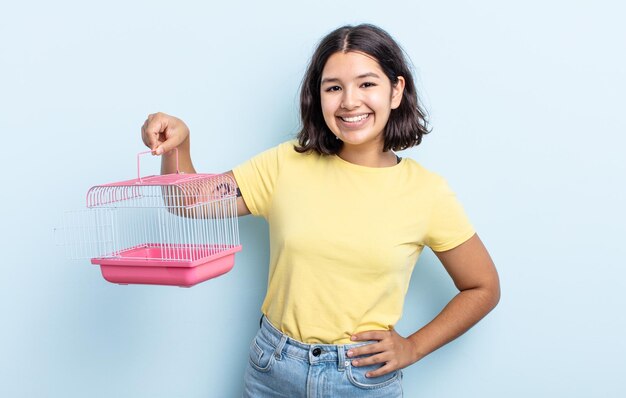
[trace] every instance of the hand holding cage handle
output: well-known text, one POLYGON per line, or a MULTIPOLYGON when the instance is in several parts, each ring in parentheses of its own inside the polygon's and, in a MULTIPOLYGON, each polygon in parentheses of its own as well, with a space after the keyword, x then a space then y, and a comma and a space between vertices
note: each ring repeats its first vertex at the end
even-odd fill
MULTIPOLYGON (((152 153, 152 151, 145 151, 137 154, 137 172, 138 184, 144 183, 143 182, 140 172, 140 157, 147 154, 152 153)), ((173 148, 176 158, 176 174, 180 174, 179 167, 179 165, 178 148, 173 148)))

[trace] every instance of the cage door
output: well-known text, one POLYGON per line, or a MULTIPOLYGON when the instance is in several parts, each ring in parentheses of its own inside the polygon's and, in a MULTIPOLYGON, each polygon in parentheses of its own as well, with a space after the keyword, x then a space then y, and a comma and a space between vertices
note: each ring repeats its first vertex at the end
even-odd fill
POLYGON ((97 257, 110 257, 115 256, 116 249, 114 242, 114 238, 116 223, 116 213, 117 209, 106 208, 104 209, 91 209, 65 212, 64 214, 62 227, 55 230, 57 244, 64 246, 66 258, 71 259, 87 259, 97 257))

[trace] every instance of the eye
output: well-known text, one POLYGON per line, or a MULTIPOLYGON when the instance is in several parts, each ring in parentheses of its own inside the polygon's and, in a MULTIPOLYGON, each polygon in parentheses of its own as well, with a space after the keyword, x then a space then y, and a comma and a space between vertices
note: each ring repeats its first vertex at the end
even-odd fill
POLYGON ((371 82, 365 82, 363 83, 362 83, 361 87, 367 88, 370 87, 375 87, 376 85, 375 83, 371 82))
POLYGON ((330 86, 325 89, 326 92, 335 92, 340 90, 342 89, 338 86, 330 86))

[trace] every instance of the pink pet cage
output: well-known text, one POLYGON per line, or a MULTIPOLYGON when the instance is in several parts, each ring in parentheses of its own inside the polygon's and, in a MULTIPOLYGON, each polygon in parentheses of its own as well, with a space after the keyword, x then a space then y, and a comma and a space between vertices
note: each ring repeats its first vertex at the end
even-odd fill
POLYGON ((175 174, 141 177, 139 169, 140 156, 151 152, 147 151, 137 155, 138 178, 130 180, 95 186, 87 192, 87 210, 66 213, 63 228, 66 253, 69 258, 91 258, 91 263, 99 265, 103 276, 109 282, 120 284, 146 284, 188 287, 226 273, 233 268, 235 253, 241 250, 238 231, 236 201, 236 184, 229 175, 196 174, 175 174))

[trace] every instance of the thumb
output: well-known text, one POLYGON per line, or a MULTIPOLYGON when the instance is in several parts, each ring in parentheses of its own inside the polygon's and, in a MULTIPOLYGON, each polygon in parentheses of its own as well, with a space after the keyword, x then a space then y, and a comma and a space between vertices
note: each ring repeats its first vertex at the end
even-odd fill
POLYGON ((169 150, 165 149, 167 148, 167 146, 165 142, 157 146, 153 149, 153 153, 156 155, 161 155, 167 152, 169 150))
POLYGON ((177 144, 173 142, 174 140, 170 138, 165 140, 167 141, 162 142, 156 146, 156 147, 153 151, 155 155, 162 155, 167 153, 171 151, 172 149, 177 147, 177 144))

